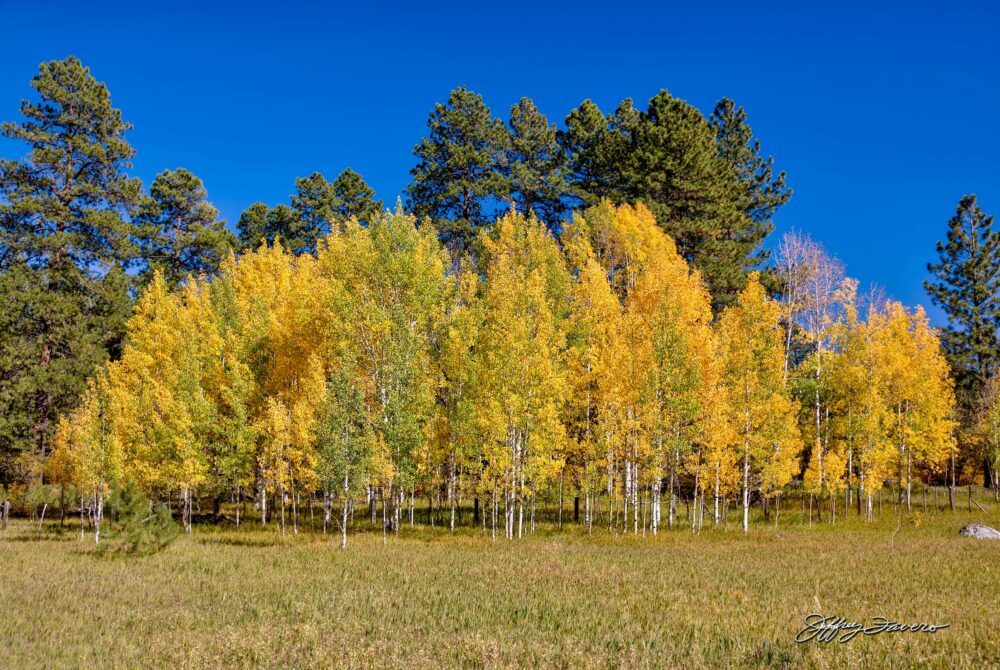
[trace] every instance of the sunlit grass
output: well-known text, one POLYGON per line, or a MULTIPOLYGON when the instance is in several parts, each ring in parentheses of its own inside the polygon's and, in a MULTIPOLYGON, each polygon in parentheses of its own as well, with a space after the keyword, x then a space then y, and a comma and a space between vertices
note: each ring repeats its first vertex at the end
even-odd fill
POLYGON ((798 506, 789 504, 777 529, 757 516, 752 534, 743 537, 732 511, 728 529, 705 526, 697 538, 683 528, 640 539, 595 527, 593 535, 568 522, 562 531, 547 522, 525 540, 493 542, 467 526, 453 535, 445 527, 405 526, 383 546, 382 533, 360 521, 343 552, 336 538, 307 530, 282 537, 275 527, 200 525, 159 554, 143 558, 111 558, 94 555, 91 537, 81 543, 70 518, 61 532, 56 519, 42 534, 28 520, 18 521, 0 537, 0 667, 255 667, 732 667, 991 667, 1000 664, 999 604, 1000 543, 959 537, 956 530, 972 520, 1000 527, 1000 506, 980 495, 986 513, 961 507, 955 512, 897 514, 887 509, 871 527, 841 513, 838 524, 802 524, 798 506), (881 615, 903 622, 948 623, 951 627, 935 634, 898 634, 856 639, 845 645, 796 644, 793 637, 810 611, 865 621, 881 615))

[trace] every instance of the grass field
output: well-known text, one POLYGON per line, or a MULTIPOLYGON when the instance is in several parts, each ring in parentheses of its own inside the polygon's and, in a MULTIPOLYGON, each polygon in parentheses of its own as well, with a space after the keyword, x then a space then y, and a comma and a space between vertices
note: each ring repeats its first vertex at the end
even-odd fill
POLYGON ((468 527, 452 536, 446 529, 406 526, 383 547, 381 532, 355 532, 346 551, 336 548, 336 538, 308 532, 282 537, 271 528, 200 525, 159 554, 140 558, 102 557, 69 525, 61 532, 56 521, 42 534, 27 520, 16 521, 0 538, 0 667, 364 667, 397 668, 482 667, 633 668, 812 667, 904 667, 977 668, 1000 667, 1000 543, 959 537, 956 529, 973 520, 1000 527, 1000 506, 980 498, 987 511, 898 515, 886 511, 873 526, 863 526, 852 516, 832 529, 829 524, 802 525, 796 513, 786 513, 779 529, 762 523, 746 537, 731 523, 728 530, 706 527, 698 538, 681 529, 642 539, 596 530, 592 538, 576 526, 546 527, 524 541, 490 541, 468 527), (795 643, 805 615, 814 612, 870 623, 876 615, 907 623, 951 624, 937 633, 896 633, 856 638, 845 644, 795 643))

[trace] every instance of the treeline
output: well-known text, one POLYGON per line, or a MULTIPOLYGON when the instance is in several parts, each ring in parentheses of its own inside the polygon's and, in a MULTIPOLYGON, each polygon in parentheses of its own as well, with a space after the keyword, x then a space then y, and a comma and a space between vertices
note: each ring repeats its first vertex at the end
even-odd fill
MULTIPOLYGON (((859 501, 891 474, 901 487, 947 470, 952 481, 968 481, 978 462, 995 488, 1000 442, 996 397, 997 324, 1000 320, 1000 234, 970 196, 960 203, 927 289, 950 317, 943 348, 958 384, 955 412, 936 341, 923 316, 858 289, 808 236, 787 235, 775 264, 761 245, 791 191, 750 130, 744 109, 723 98, 709 117, 663 90, 641 110, 626 99, 609 115, 586 100, 557 128, 526 98, 511 108, 508 123, 494 116, 477 94, 460 87, 431 112, 407 192, 406 211, 389 214, 360 175, 348 168, 331 182, 318 172, 296 180, 288 204, 253 204, 229 232, 197 176, 182 168, 160 172, 147 192, 128 172, 134 152, 125 137, 130 127, 90 71, 73 57, 43 64, 32 83, 39 99, 21 103, 22 122, 3 124, 3 135, 27 143, 26 157, 0 163, 0 482, 14 487, 57 480, 83 482, 84 508, 99 516, 101 495, 119 476, 137 480, 154 497, 177 495, 255 500, 262 517, 320 492, 331 515, 339 499, 328 477, 348 469, 346 491, 387 499, 393 524, 408 492, 488 502, 506 534, 529 524, 536 496, 551 496, 553 485, 582 496, 588 523, 622 524, 622 514, 651 511, 645 525, 659 524, 660 496, 667 495, 670 524, 679 487, 725 501, 736 491, 774 503, 791 477, 819 497, 843 490, 859 501), (734 457, 733 380, 726 381, 727 330, 761 328, 752 381, 774 395, 744 416, 743 460, 734 457), (905 383, 887 362, 895 345, 922 362, 905 381, 933 390, 919 400, 894 389, 905 383), (846 397, 844 363, 850 351, 868 362, 854 365, 855 385, 871 394, 863 411, 846 397), (332 424, 351 438, 343 456, 332 455, 332 424), (654 316, 658 309, 678 319, 668 333, 654 316), (527 418, 503 427, 503 411, 527 418), (59 421, 60 458, 50 457, 59 421), (501 435, 510 460, 495 453, 501 435), (531 288, 538 266, 545 286, 531 288), (349 258, 330 258, 336 244, 349 258), (250 275, 268 287, 249 288, 250 275), (780 358, 780 380, 769 365, 780 358)), ((39 501, 52 493, 35 486, 39 501)))
MULTIPOLYGON (((120 355, 125 321, 137 294, 158 269, 172 285, 192 274, 214 275, 225 256, 279 239, 293 253, 315 253, 318 240, 352 217, 364 223, 381 213, 384 206, 360 175, 347 168, 331 182, 318 172, 296 180, 289 202, 272 206, 256 202, 241 215, 232 234, 209 201, 199 177, 182 168, 162 171, 146 191, 128 172, 135 152, 125 137, 131 127, 111 104, 109 92, 76 57, 44 63, 32 81, 38 99, 21 103, 22 122, 2 124, 3 136, 25 143, 29 153, 21 160, 0 160, 0 434, 0 481, 27 481, 48 452, 56 419, 75 405, 96 365, 120 355)), ((771 174, 771 160, 762 158, 742 110, 724 99, 709 120, 689 105, 661 91, 642 112, 625 100, 614 114, 604 114, 588 101, 570 113, 561 132, 526 98, 511 109, 509 126, 493 116, 479 96, 460 87, 430 113, 427 137, 413 150, 418 160, 407 195, 407 210, 428 219, 457 259, 487 225, 509 208, 535 212, 555 234, 569 210, 607 198, 617 203, 644 201, 658 216, 658 223, 678 242, 686 259, 703 271, 718 307, 733 299, 751 270, 767 257, 759 246, 772 227, 769 216, 790 196, 782 174, 771 174)))
POLYGON ((352 220, 320 241, 316 256, 286 252, 279 242, 226 260, 217 278, 193 278, 173 292, 159 273, 136 303, 122 357, 99 371, 79 407, 61 421, 47 468, 50 481, 74 484, 98 528, 105 496, 114 482, 133 481, 154 498, 182 500, 184 525, 190 530, 192 500, 207 496, 235 502, 253 500, 262 522, 296 523, 300 505, 320 500, 328 524, 337 521, 345 541, 351 504, 364 493, 380 500, 385 530, 398 529, 417 497, 441 498, 454 520, 463 501, 483 501, 483 532, 513 538, 534 531, 536 504, 569 494, 583 499, 585 523, 643 533, 674 525, 680 486, 694 491, 696 510, 709 504, 716 523, 726 500, 738 499, 747 531, 752 500, 778 505, 784 487, 804 470, 804 486, 835 515, 837 494, 850 490, 871 520, 873 494, 895 476, 908 506, 912 482, 943 471, 954 452, 953 393, 948 367, 924 313, 890 301, 870 305, 862 321, 852 280, 830 284, 814 274, 800 272, 803 289, 830 291, 822 299, 783 304, 770 299, 756 274, 714 322, 708 289, 646 209, 602 202, 565 222, 558 242, 535 217, 512 212, 478 235, 478 268, 463 256, 456 269, 433 229, 402 212, 380 215, 363 226, 352 220), (790 361, 788 339, 804 341, 808 355, 790 361), (795 378, 808 379, 807 402, 794 398, 795 378))

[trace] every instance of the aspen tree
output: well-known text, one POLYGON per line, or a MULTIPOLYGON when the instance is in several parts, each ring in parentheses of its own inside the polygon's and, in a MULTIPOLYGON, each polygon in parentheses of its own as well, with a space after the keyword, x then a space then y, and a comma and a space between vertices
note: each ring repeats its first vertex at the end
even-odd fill
POLYGON ((446 290, 445 270, 450 261, 428 225, 417 229, 415 219, 398 211, 373 220, 365 229, 352 220, 328 237, 320 249, 319 262, 323 275, 342 287, 334 303, 334 318, 349 330, 336 347, 346 347, 355 368, 351 373, 364 396, 375 438, 371 471, 386 504, 391 506, 384 525, 398 530, 401 493, 412 490, 419 473, 433 470, 422 465, 433 409, 436 378, 430 349, 440 321, 446 290))
POLYGON ((848 447, 848 465, 858 476, 858 510, 860 514, 863 504, 866 521, 872 522, 874 514, 873 498, 875 491, 880 490, 891 468, 893 449, 889 429, 891 414, 886 401, 884 360, 881 352, 885 326, 885 315, 876 308, 869 309, 866 321, 860 321, 854 300, 845 302, 845 314, 843 322, 838 328, 836 355, 831 363, 831 373, 834 396, 833 403, 843 420, 838 423, 840 432, 848 447))
POLYGON ((61 463, 63 469, 78 487, 81 494, 80 508, 81 520, 81 541, 84 537, 84 517, 89 516, 94 532, 94 542, 99 545, 105 500, 113 485, 125 478, 125 452, 113 432, 114 400, 106 372, 101 370, 88 382, 88 387, 77 409, 69 415, 61 418, 55 437, 53 457, 61 463))
MULTIPOLYGON (((492 232, 481 237, 486 259, 486 280, 483 292, 484 317, 477 350, 478 427, 484 439, 485 478, 489 486, 503 495, 504 528, 507 539, 524 535, 524 506, 530 503, 530 496, 560 471, 564 464, 559 454, 566 436, 562 417, 566 387, 563 356, 565 339, 562 314, 569 292, 569 277, 555 242, 538 220, 514 213, 500 219, 492 232)), ((499 508, 494 496, 493 506, 496 514, 499 508)))
POLYGON ((471 484, 475 484, 482 461, 476 429, 474 400, 476 378, 472 355, 478 335, 481 317, 478 295, 480 280, 466 260, 452 277, 447 289, 439 327, 433 340, 432 353, 438 378, 436 384, 436 401, 431 431, 433 439, 428 442, 436 446, 436 454, 422 459, 424 469, 440 466, 443 472, 450 511, 449 527, 455 531, 457 509, 461 502, 463 477, 474 478, 471 484))
POLYGON ((729 400, 729 415, 735 439, 731 446, 739 453, 742 464, 742 480, 743 530, 748 533, 751 488, 764 494, 789 482, 794 472, 801 449, 798 427, 795 420, 796 403, 790 399, 783 383, 783 367, 784 355, 778 305, 767 297, 757 275, 752 275, 735 305, 724 311, 719 323, 719 333, 724 369, 723 377, 729 400))
POLYGON ((607 367, 611 365, 610 354, 622 314, 622 307, 608 281, 608 275, 598 262, 588 237, 587 220, 576 214, 571 222, 564 226, 562 237, 563 249, 573 280, 570 296, 569 322, 567 328, 567 378, 569 385, 566 422, 569 437, 566 460, 575 477, 578 489, 584 496, 584 523, 592 530, 601 484, 601 447, 604 441, 600 413, 603 386, 601 381, 607 367))
POLYGON ((910 313, 898 302, 891 301, 886 304, 880 351, 883 359, 884 380, 887 403, 895 417, 889 430, 897 451, 896 456, 900 501, 906 503, 907 511, 911 510, 912 470, 917 463, 933 469, 939 469, 950 453, 955 425, 953 421, 955 398, 948 366, 937 337, 931 329, 926 315, 920 307, 910 313))

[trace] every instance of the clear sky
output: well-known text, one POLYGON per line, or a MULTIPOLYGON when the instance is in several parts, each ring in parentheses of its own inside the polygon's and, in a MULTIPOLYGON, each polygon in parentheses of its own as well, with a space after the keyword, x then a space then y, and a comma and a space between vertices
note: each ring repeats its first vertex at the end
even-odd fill
MULTIPOLYGON (((642 105, 662 87, 709 113, 718 97, 729 96, 748 109, 750 123, 779 168, 787 170, 795 195, 778 216, 771 244, 789 227, 808 232, 844 261, 851 276, 883 285, 891 296, 910 304, 928 304, 922 288, 926 265, 960 196, 975 191, 984 209, 1000 216, 1000 4, 952 2, 883 4, 817 3, 556 3, 532 2, 338 3, 38 2, 0 0, 0 119, 13 120, 40 61, 76 55, 109 87, 114 103, 135 127, 129 139, 138 152, 134 171, 147 185, 162 168, 186 167, 204 179, 211 198, 231 224, 256 199, 272 204, 287 200, 295 178, 319 169, 331 179, 345 166, 357 170, 390 205, 408 184, 413 145, 424 135, 428 111, 460 84, 481 93, 496 114, 503 115, 522 96, 529 96, 556 123, 587 97, 609 112, 626 96, 642 105)), ((0 140, 0 156, 20 157, 23 148, 0 140)))

